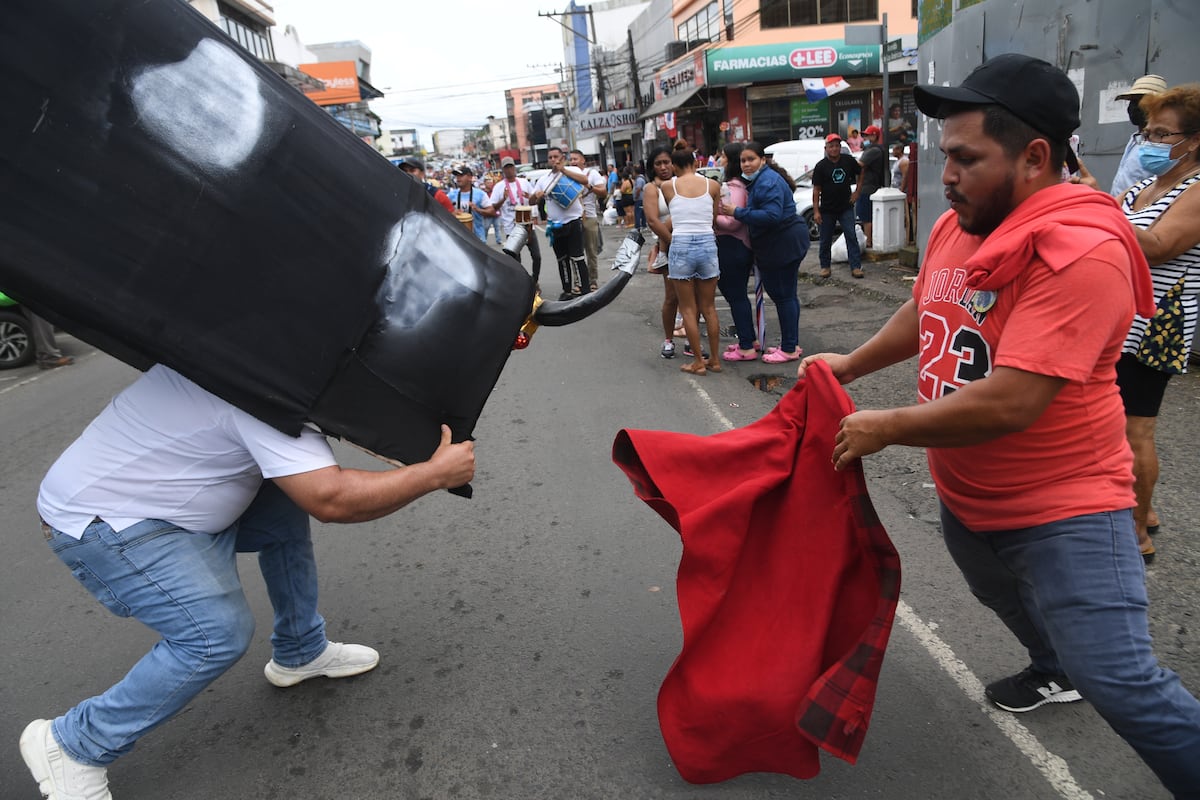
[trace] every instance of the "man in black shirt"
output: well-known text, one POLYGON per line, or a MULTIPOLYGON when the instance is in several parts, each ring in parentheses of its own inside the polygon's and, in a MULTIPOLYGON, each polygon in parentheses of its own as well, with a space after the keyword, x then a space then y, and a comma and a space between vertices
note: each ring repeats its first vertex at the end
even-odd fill
POLYGON ((860 195, 854 186, 860 172, 859 164, 851 155, 842 153, 842 138, 834 132, 826 137, 825 155, 812 170, 814 219, 820 227, 819 259, 821 268, 820 277, 828 279, 831 275, 831 248, 836 226, 840 223, 846 239, 847 251, 852 277, 862 278, 860 252, 855 229, 854 205, 860 195))
POLYGON ((866 248, 873 248, 872 231, 872 206, 870 198, 873 193, 880 188, 890 185, 890 176, 888 172, 888 158, 880 144, 882 130, 877 126, 871 125, 862 131, 864 138, 867 142, 859 158, 862 175, 859 185, 856 207, 857 218, 864 231, 866 248))

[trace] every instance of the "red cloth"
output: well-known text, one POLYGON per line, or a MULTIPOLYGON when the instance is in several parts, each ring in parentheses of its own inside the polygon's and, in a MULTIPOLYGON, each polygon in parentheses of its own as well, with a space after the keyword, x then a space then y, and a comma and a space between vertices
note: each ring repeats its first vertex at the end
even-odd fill
POLYGON ((706 437, 658 431, 622 430, 615 439, 612 458, 630 478, 637 494, 679 532, 684 546, 676 584, 684 647, 664 680, 657 702, 665 743, 682 777, 693 783, 719 782, 746 772, 777 772, 808 779, 819 772, 818 746, 853 764, 861 748, 873 706, 877 680, 900 592, 900 561, 870 502, 860 465, 835 473, 830 462, 838 424, 854 407, 823 362, 818 362, 766 417, 744 428, 706 437))

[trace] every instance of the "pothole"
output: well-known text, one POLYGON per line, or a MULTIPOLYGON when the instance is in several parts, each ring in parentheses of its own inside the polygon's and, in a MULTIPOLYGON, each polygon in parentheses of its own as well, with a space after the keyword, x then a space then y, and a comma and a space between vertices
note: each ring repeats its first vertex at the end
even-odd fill
POLYGON ((749 376, 748 381, 757 389, 764 392, 781 395, 787 392, 795 382, 795 378, 777 374, 758 374, 749 376))

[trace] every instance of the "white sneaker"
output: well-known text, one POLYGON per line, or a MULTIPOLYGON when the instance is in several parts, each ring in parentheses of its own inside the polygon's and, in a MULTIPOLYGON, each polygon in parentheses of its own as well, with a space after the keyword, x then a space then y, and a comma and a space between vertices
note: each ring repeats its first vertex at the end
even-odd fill
POLYGON ((292 668, 281 666, 272 659, 264 666, 264 675, 271 684, 282 688, 292 686, 313 677, 343 678, 363 673, 375 668, 379 661, 379 655, 377 651, 367 646, 329 642, 321 655, 307 664, 292 668))
POLYGON ((107 781, 106 768, 87 765, 77 762, 64 753, 53 736, 50 721, 39 719, 30 723, 22 733, 19 744, 22 757, 38 784, 42 795, 49 800, 112 800, 107 781))

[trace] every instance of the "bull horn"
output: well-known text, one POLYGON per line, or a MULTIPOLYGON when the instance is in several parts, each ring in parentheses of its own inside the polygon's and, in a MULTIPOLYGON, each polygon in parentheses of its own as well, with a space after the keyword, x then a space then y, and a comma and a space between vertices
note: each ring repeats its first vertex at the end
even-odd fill
POLYGON ((613 260, 612 269, 620 273, 596 291, 568 301, 544 301, 534 311, 532 317, 537 324, 549 327, 563 326, 582 320, 611 303, 621 292, 636 270, 641 248, 645 241, 640 231, 634 230, 627 235, 613 260))

